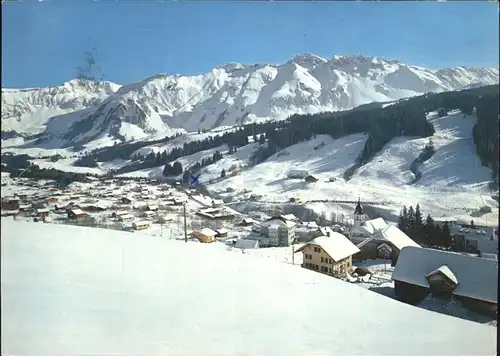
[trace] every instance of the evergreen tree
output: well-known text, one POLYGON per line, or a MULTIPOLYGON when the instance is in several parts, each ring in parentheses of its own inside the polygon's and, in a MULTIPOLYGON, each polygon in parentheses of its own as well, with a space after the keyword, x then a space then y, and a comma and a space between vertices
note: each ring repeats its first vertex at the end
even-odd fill
POLYGON ((265 135, 263 134, 261 134, 259 138, 259 144, 264 144, 265 142, 265 135))
POLYGON ((413 228, 414 230, 416 224, 415 221, 415 212, 413 206, 410 205, 409 210, 408 208, 407 226, 407 230, 409 231, 413 231, 413 228))
POLYGON ((254 134, 253 137, 253 142, 258 142, 258 138, 256 134, 254 134))
POLYGON ((401 212, 400 216, 400 220, 398 223, 398 227, 404 232, 408 231, 408 211, 406 206, 403 206, 403 210, 401 212))
POLYGON ((435 235, 435 227, 434 222, 430 214, 427 215, 425 226, 425 242, 429 245, 431 245, 433 238, 434 233, 435 235))
POLYGON ((419 204, 416 205, 415 214, 415 227, 420 230, 422 230, 421 229, 423 225, 423 217, 420 208, 419 204))
POLYGON ((221 178, 225 178, 226 176, 226 172, 224 168, 221 173, 221 178))

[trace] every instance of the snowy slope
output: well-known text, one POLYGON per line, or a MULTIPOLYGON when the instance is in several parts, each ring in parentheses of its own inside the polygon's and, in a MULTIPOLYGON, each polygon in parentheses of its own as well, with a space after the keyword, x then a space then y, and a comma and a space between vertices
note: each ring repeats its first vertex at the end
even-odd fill
POLYGON ((157 75, 136 83, 119 87, 109 84, 111 95, 100 95, 101 101, 89 106, 87 101, 77 105, 70 100, 77 101, 86 95, 74 90, 60 89, 2 90, 2 100, 10 105, 8 111, 2 111, 3 130, 16 130, 20 132, 39 132, 52 115, 71 112, 45 130, 46 141, 58 144, 71 144, 89 141, 108 136, 126 141, 170 134, 173 128, 182 128, 189 132, 223 126, 232 126, 267 120, 282 120, 295 113, 314 113, 324 111, 344 110, 375 101, 391 101, 432 91, 436 92, 459 89, 478 84, 493 84, 498 82, 498 69, 459 68, 432 70, 405 64, 398 61, 358 56, 335 56, 329 60, 305 53, 281 65, 251 65, 232 63, 215 68, 210 72, 194 76, 170 75, 157 75), (65 129, 58 129, 59 125, 65 125, 65 129))
MULTIPOLYGON (((318 135, 316 139, 292 146, 274 155, 264 162, 227 179, 207 186, 214 193, 224 193, 230 187, 238 193, 247 190, 251 194, 261 195, 261 203, 287 203, 292 196, 303 201, 320 200, 353 200, 358 199, 379 203, 378 211, 385 219, 396 220, 401 207, 419 204, 424 213, 434 216, 451 216, 468 223, 473 219, 477 224, 492 225, 497 223, 499 203, 491 196, 488 185, 491 179, 491 169, 481 166, 472 138, 472 129, 476 121, 475 116, 465 116, 455 111, 439 119, 436 113, 429 113, 428 120, 434 124, 436 132, 431 138, 436 151, 433 157, 419 166, 422 176, 415 184, 410 184, 414 177, 410 167, 430 138, 399 137, 390 141, 371 161, 359 168, 348 183, 343 178, 343 174, 353 163, 365 144, 366 136, 354 135, 335 140, 328 136, 318 135), (317 183, 310 183, 286 178, 286 172, 291 169, 305 169, 320 179, 317 183), (492 213, 478 216, 477 211, 483 205, 492 207, 492 213), (313 150, 321 142, 326 143, 321 149, 313 150), (328 182, 330 177, 338 178, 335 182, 328 182)), ((307 206, 318 212, 325 212, 327 216, 340 211, 352 216, 353 206, 342 207, 336 204, 311 203, 307 206)), ((205 182, 220 175, 221 170, 229 168, 224 159, 206 168, 201 180, 205 182)), ((237 196, 236 200, 245 199, 245 196, 237 196)))
POLYGON ((438 117, 436 113, 432 113, 428 116, 428 120, 433 123, 436 131, 432 138, 436 153, 428 161, 424 162, 420 168, 423 175, 419 185, 443 187, 455 189, 479 190, 485 187, 491 179, 491 169, 481 165, 481 161, 476 153, 476 149, 472 135, 474 126, 477 120, 476 116, 465 116, 457 110, 444 117, 438 117))
POLYGON ((161 355, 361 355, 494 355, 496 348, 496 329, 412 307, 339 280, 290 265, 222 251, 216 246, 186 243, 158 238, 146 238, 130 233, 55 225, 17 222, 10 219, 2 219, 1 229, 2 337, 2 354, 29 355, 47 354, 70 355, 94 354, 161 355), (396 334, 383 342, 381 338, 396 334))
POLYGON ((382 150, 369 162, 360 168, 352 178, 352 183, 359 184, 366 181, 379 182, 384 181, 386 184, 401 185, 409 184, 415 176, 410 170, 410 166, 414 160, 418 157, 424 147, 429 140, 428 138, 399 137, 392 140, 382 148, 382 150))
MULTIPOLYGON (((322 183, 332 177, 342 181, 343 172, 353 164, 356 158, 363 149, 367 136, 363 134, 355 134, 334 140, 329 135, 319 135, 314 139, 294 145, 273 155, 264 162, 257 165, 248 170, 228 179, 210 186, 215 191, 223 191, 228 187, 238 190, 247 188, 258 194, 265 194, 268 199, 281 201, 286 200, 283 195, 307 196, 307 199, 324 199, 318 189, 320 185, 328 186, 335 183, 322 183), (295 169, 303 169, 319 178, 320 182, 309 184, 299 180, 287 179, 287 172, 295 169), (317 149, 314 148, 325 144, 317 149)), ((222 168, 228 170, 230 166, 221 161, 217 166, 219 176, 222 168)), ((206 178, 202 176, 200 180, 206 183, 206 178)), ((345 184, 340 182, 336 184, 345 184)))

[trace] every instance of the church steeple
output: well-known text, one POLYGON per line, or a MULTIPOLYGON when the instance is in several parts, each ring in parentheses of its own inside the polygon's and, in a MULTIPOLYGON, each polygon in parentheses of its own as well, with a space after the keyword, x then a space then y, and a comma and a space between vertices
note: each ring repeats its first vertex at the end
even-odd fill
POLYGON ((366 215, 365 215, 359 198, 358 197, 358 201, 356 204, 354 212, 354 226, 359 226, 365 221, 366 217, 366 215))
POLYGON ((360 202, 360 200, 358 197, 358 201, 355 208, 354 214, 357 215, 364 215, 363 209, 360 202))

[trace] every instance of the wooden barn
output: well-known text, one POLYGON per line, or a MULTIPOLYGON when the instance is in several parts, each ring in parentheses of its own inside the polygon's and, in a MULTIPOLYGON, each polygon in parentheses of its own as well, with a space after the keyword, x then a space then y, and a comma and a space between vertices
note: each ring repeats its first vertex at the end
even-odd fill
POLYGON ((448 299, 452 297, 460 301, 465 307, 482 314, 492 317, 496 317, 497 308, 498 270, 498 260, 482 258, 439 250, 413 247, 404 247, 401 252, 392 276, 395 284, 395 293, 403 301, 415 305, 422 301, 430 294, 442 299, 448 299))
POLYGON ((67 215, 68 219, 75 220, 81 219, 85 217, 86 215, 84 211, 80 209, 76 209, 74 208, 68 210, 67 215))

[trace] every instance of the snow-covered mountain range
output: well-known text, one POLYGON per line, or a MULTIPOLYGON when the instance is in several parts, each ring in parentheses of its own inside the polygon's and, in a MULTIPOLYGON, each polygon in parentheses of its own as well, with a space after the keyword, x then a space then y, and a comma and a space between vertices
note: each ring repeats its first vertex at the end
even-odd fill
POLYGON ((194 131, 222 126, 232 126, 268 120, 282 120, 296 113, 311 113, 349 109, 366 103, 392 101, 429 92, 456 90, 481 84, 485 85, 499 83, 499 68, 468 68, 462 67, 434 70, 405 64, 395 60, 358 56, 335 56, 329 60, 310 54, 303 54, 281 65, 232 63, 217 67, 209 72, 195 76, 169 75, 157 75, 136 83, 122 86, 105 81, 97 87, 82 86, 76 79, 58 87, 49 87, 29 89, 2 89, 2 131, 13 131, 26 134, 41 134, 42 139, 36 142, 51 148, 99 141, 106 142, 138 140, 169 135, 177 129, 194 131))

